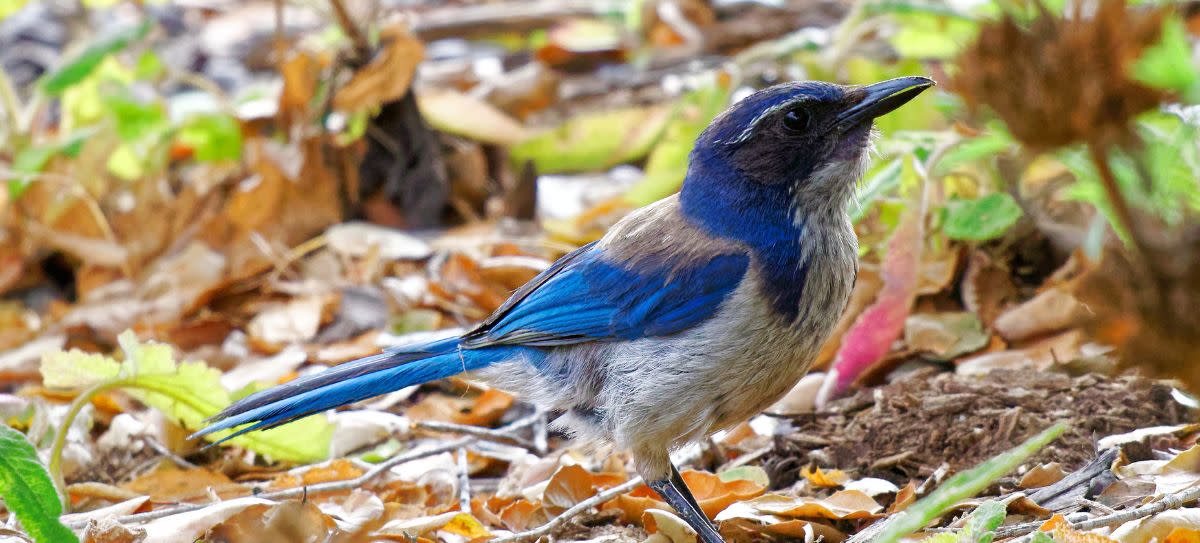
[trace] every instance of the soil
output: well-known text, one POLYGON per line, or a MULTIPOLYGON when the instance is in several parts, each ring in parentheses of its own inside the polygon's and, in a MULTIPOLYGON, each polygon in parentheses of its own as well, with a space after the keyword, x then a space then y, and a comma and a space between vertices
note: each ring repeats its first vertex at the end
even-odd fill
POLYGON ((832 403, 825 411, 789 419, 794 428, 781 433, 764 463, 776 487, 786 487, 799 478, 798 471, 808 465, 851 471, 855 477, 880 477, 902 485, 915 478, 927 477, 944 464, 954 471, 969 468, 1012 447, 1058 421, 1071 425, 1065 434, 1036 455, 1029 463, 1059 462, 1069 471, 1079 468, 1095 456, 1097 439, 1146 427, 1196 421, 1197 413, 1174 400, 1170 383, 1133 376, 1108 377, 1092 374, 1074 377, 1055 373, 996 371, 983 378, 962 377, 952 373, 916 374, 896 383, 859 391, 856 395, 832 403))

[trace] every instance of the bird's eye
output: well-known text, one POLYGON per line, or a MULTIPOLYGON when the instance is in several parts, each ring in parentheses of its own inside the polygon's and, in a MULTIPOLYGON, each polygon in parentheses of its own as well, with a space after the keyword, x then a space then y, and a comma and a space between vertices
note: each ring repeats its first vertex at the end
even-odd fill
POLYGON ((784 126, 789 130, 795 132, 802 132, 808 129, 810 125, 811 118, 808 112, 801 108, 794 108, 789 110, 784 114, 783 121, 784 126))

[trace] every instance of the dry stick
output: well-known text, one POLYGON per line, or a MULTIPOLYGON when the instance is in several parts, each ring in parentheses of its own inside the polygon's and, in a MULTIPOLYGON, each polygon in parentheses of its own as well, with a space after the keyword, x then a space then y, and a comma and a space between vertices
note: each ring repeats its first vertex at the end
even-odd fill
POLYGON ((460 493, 459 497, 460 503, 460 509, 468 514, 472 514, 471 501, 470 472, 468 461, 466 448, 459 448, 457 452, 457 465, 459 469, 459 475, 460 493))
POLYGON ((619 485, 610 488, 586 500, 582 501, 568 509, 547 523, 534 529, 491 540, 489 543, 511 543, 532 541, 551 534, 573 517, 614 498, 619 495, 630 491, 643 483, 643 478, 637 476, 619 485))
POLYGON ((338 24, 354 46, 357 58, 355 62, 361 62, 365 63, 370 57, 371 47, 368 39, 351 17, 341 0, 330 0, 330 4, 338 24))
POLYGON ((1097 143, 1091 142, 1087 146, 1091 160, 1097 168, 1103 189, 1118 221, 1129 236, 1136 254, 1144 264, 1147 254, 1144 243, 1134 222, 1132 212, 1126 199, 1122 194, 1108 160, 1108 156, 1102 147, 1097 143))
MULTIPOLYGON (((1150 516, 1171 509, 1179 508, 1188 503, 1200 499, 1200 485, 1174 494, 1168 495, 1158 501, 1136 508, 1112 514, 1075 522, 1070 522, 1071 527, 1077 530, 1085 531, 1127 522, 1150 516)), ((1044 523, 1036 522, 996 530, 996 539, 1026 534, 1018 543, 1030 541, 1033 535, 1029 533, 1034 531, 1044 523)))
POLYGON ((530 450, 535 450, 534 444, 528 440, 503 429, 495 429, 438 421, 416 421, 412 423, 413 428, 439 432, 450 432, 473 436, 492 441, 515 445, 530 450))

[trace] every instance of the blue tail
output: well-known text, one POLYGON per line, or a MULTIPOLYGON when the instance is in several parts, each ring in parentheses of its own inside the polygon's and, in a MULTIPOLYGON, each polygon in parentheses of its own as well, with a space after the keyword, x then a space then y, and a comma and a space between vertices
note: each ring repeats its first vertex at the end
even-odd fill
POLYGON ((303 417, 414 385, 428 382, 484 367, 513 356, 512 348, 460 349, 458 337, 413 346, 390 350, 312 374, 248 396, 232 404, 210 420, 216 422, 193 434, 193 438, 244 425, 251 424, 221 439, 219 443, 250 431, 271 428, 303 417))

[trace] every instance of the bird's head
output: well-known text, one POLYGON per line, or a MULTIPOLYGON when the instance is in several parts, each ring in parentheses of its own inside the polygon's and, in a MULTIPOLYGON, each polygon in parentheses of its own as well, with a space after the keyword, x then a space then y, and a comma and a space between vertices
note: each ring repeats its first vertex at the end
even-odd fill
POLYGON ((816 81, 788 82, 759 91, 736 103, 713 121, 696 141, 682 195, 685 208, 707 207, 702 213, 762 213, 764 206, 805 213, 825 210, 839 212, 845 208, 859 178, 868 149, 874 119, 903 105, 935 83, 926 77, 903 77, 865 86, 845 86, 816 81))

